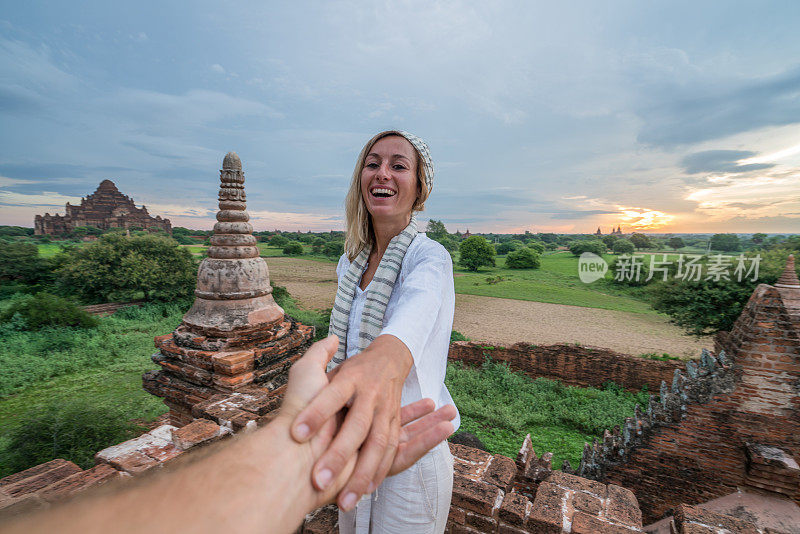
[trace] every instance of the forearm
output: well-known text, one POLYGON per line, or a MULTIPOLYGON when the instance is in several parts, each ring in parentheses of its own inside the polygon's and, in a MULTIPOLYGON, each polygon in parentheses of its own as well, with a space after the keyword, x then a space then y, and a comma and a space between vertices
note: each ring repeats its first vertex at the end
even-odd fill
POLYGON ((381 358, 386 366, 390 368, 397 377, 404 381, 408 375, 413 364, 413 358, 411 353, 407 346, 401 340, 395 336, 390 334, 385 334, 377 337, 368 347, 364 352, 372 357, 381 358))
POLYGON ((170 472, 156 474, 147 480, 127 482, 133 485, 108 494, 86 498, 38 515, 31 516, 9 526, 8 533, 57 532, 72 534, 116 532, 126 533, 154 531, 184 531, 218 533, 221 528, 235 532, 271 533, 290 532, 299 524, 304 515, 324 499, 323 495, 311 487, 309 475, 313 459, 308 445, 298 444, 288 436, 288 420, 280 417, 264 428, 220 445, 219 449, 203 459, 170 472))

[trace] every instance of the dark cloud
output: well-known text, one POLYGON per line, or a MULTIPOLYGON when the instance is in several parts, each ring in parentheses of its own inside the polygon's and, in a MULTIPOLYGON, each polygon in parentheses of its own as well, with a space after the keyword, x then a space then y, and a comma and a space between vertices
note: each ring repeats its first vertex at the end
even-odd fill
POLYGON ((757 164, 747 164, 741 165, 736 163, 738 161, 756 156, 756 152, 737 150, 709 150, 690 154, 685 157, 682 162, 684 169, 688 174, 711 173, 743 173, 771 168, 776 165, 767 163, 757 164))
POLYGON ((639 136, 640 141, 651 145, 672 146, 702 142, 764 127, 789 125, 800 122, 800 66, 796 66, 783 72, 770 76, 742 81, 738 83, 697 79, 681 86, 668 76, 656 83, 648 84, 640 94, 644 95, 636 113, 645 121, 639 136))

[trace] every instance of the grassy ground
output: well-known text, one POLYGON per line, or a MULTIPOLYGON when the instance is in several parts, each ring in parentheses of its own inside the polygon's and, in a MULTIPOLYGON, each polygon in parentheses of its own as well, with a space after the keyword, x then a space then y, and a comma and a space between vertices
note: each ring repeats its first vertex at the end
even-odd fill
MULTIPOLYGON (((455 289, 457 293, 580 306, 646 314, 657 314, 645 300, 642 289, 617 286, 605 279, 589 284, 584 284, 578 277, 578 258, 566 251, 542 255, 540 269, 522 270, 505 268, 505 256, 497 256, 495 268, 482 268, 476 273, 456 266, 455 289)), ((604 259, 610 263, 614 259, 614 255, 605 255, 604 259)))
POLYGON ((37 244, 38 252, 41 257, 50 257, 54 256, 61 251, 62 243, 58 242, 53 242, 49 243, 41 243, 37 244))
POLYGON ((446 382, 462 417, 460 431, 472 432, 485 444, 490 452, 515 458, 525 435, 530 432, 534 448, 539 456, 544 452, 553 452, 552 466, 559 469, 565 459, 575 468, 579 465, 584 442, 591 442, 592 437, 601 437, 603 430, 621 422, 632 414, 637 401, 644 406, 648 393, 633 394, 610 384, 604 389, 569 387, 555 381, 542 378, 533 380, 521 374, 511 372, 505 364, 486 362, 481 370, 452 363, 448 365, 446 382))

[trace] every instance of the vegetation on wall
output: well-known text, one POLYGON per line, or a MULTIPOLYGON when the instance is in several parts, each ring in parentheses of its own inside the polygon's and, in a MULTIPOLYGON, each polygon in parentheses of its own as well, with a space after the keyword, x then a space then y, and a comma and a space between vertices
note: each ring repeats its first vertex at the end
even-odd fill
POLYGON ((646 391, 635 395, 610 383, 603 389, 566 386, 560 382, 541 378, 533 380, 523 374, 511 371, 507 365, 487 360, 479 370, 455 362, 448 365, 446 384, 459 410, 461 418, 460 430, 475 434, 491 452, 515 458, 525 435, 530 433, 536 453, 554 452, 553 467, 560 468, 563 460, 569 460, 574 468, 579 464, 584 442, 591 442, 592 437, 601 437, 604 429, 611 428, 632 414, 637 402, 644 407, 650 397, 646 391))

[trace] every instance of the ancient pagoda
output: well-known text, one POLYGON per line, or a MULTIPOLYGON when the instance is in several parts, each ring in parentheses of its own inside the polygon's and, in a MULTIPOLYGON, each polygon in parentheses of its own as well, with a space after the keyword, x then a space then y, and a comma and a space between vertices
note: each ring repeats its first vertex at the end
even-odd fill
POLYGON ((288 368, 302 354, 313 336, 313 327, 302 325, 284 315, 283 309, 274 301, 266 262, 260 256, 247 210, 242 165, 237 153, 231 152, 225 156, 220 174, 219 209, 207 256, 199 266, 194 304, 173 333, 155 338, 158 351, 152 358, 162 370, 148 372, 143 376, 144 387, 148 392, 163 398, 170 411, 171 424, 179 426, 189 423, 196 417, 207 417, 237 430, 278 407, 282 387, 288 379, 288 368))
POLYGON ((90 226, 105 230, 112 228, 137 228, 145 230, 163 230, 171 234, 171 224, 169 219, 163 219, 159 216, 153 217, 148 213, 146 206, 138 208, 131 197, 121 193, 112 181, 107 179, 102 181, 94 193, 82 199, 80 205, 72 205, 68 202, 65 207, 66 215, 51 215, 47 213, 35 216, 34 225, 35 235, 57 235, 67 233, 78 227, 90 226))

